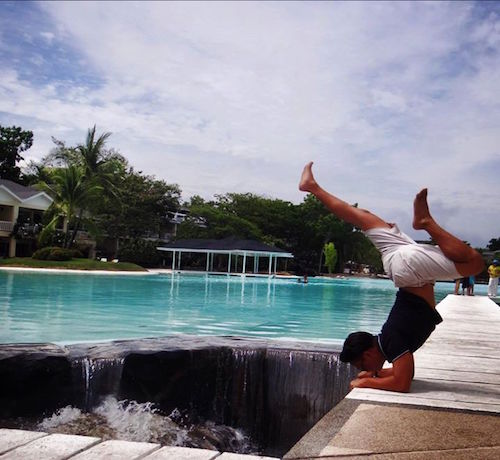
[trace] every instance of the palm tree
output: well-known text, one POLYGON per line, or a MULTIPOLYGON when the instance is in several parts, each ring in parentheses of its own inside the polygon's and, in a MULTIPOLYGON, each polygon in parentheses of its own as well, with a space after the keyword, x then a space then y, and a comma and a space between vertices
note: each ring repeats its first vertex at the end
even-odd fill
POLYGON ((64 247, 69 247, 73 241, 82 219, 84 211, 92 200, 102 191, 102 187, 92 180, 88 180, 83 168, 73 165, 71 165, 66 168, 57 169, 52 172, 50 183, 45 182, 40 182, 36 187, 52 196, 53 202, 48 211, 49 215, 53 216, 50 222, 44 229, 41 236, 43 239, 43 234, 54 230, 56 224, 60 217, 64 218, 63 231, 65 234, 64 243, 64 247), (71 237, 69 237, 68 225, 77 218, 73 227, 73 231, 71 237))
POLYGON ((106 141, 111 136, 111 132, 105 132, 96 138, 96 125, 88 129, 87 136, 85 142, 74 147, 67 147, 64 142, 53 138, 53 140, 56 144, 56 148, 47 158, 48 164, 53 167, 66 167, 72 165, 78 165, 82 167, 84 171, 85 180, 95 179, 111 195, 115 195, 115 188, 114 184, 116 176, 120 177, 120 168, 119 164, 126 160, 116 152, 106 150, 106 141))
POLYGON ((87 136, 85 144, 81 144, 76 147, 76 150, 79 154, 82 165, 85 169, 85 176, 89 179, 98 175, 109 160, 105 155, 104 148, 107 140, 111 135, 110 131, 102 134, 96 139, 96 125, 93 127, 88 130, 87 136))
MULTIPOLYGON (((93 127, 88 129, 86 140, 84 144, 79 144, 73 151, 75 155, 77 163, 81 165, 84 170, 85 180, 93 181, 101 186, 104 193, 120 207, 118 184, 124 173, 124 165, 126 161, 121 155, 116 152, 106 150, 106 142, 111 135, 111 132, 105 132, 96 138, 96 124, 93 127)), ((91 203, 91 210, 95 209, 91 203)))

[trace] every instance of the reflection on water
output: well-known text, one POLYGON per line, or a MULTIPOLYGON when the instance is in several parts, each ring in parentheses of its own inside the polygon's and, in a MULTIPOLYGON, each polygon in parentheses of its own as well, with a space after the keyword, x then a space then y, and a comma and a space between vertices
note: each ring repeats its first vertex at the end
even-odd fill
MULTIPOLYGON (((217 335, 237 335, 262 338, 307 340, 340 343, 351 330, 366 330, 373 333, 378 333, 393 303, 396 290, 390 281, 375 279, 331 279, 311 278, 308 284, 298 283, 294 280, 231 276, 188 275, 104 276, 53 273, 0 272, 0 342, 57 342, 61 343, 162 336, 176 334, 217 335)), ((438 301, 453 290, 453 283, 437 283, 436 290, 438 301)), ((484 286, 476 285, 476 291, 480 294, 484 286)))

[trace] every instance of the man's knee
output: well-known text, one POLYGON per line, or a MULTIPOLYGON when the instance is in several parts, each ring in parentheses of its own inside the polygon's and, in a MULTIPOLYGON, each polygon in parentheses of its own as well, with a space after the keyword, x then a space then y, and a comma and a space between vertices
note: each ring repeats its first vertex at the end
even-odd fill
POLYGON ((459 272, 461 274, 464 276, 476 275, 482 272, 485 268, 485 264, 483 259, 481 255, 475 250, 471 249, 471 254, 467 261, 459 264, 456 264, 459 272))
POLYGON ((483 259, 481 255, 476 251, 474 251, 473 262, 472 261, 474 271, 471 275, 476 275, 482 272, 485 268, 485 264, 483 259))

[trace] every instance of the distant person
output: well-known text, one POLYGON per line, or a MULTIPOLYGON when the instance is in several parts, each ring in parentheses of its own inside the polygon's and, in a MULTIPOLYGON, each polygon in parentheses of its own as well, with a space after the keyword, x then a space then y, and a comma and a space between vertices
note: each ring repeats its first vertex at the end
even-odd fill
POLYGON ((304 168, 299 185, 300 190, 312 193, 336 216, 361 229, 381 253, 384 269, 399 289, 395 303, 379 335, 375 336, 367 332, 352 332, 345 341, 340 357, 341 361, 351 363, 362 371, 351 383, 351 388, 362 387, 402 392, 408 392, 414 375, 414 364, 413 353, 425 342, 442 318, 435 309, 434 284, 435 279, 455 279, 479 273, 485 265, 479 253, 439 226, 430 214, 427 202, 427 189, 420 190, 414 201, 413 228, 426 230, 439 247, 417 243, 399 230, 395 224, 390 224, 368 211, 352 206, 321 188, 313 177, 311 161, 304 168), (382 369, 385 360, 393 364, 391 368, 382 369))
POLYGON ((461 278, 459 278, 455 280, 454 296, 455 295, 459 295, 460 288, 461 282, 461 278))
POLYGON ((495 259, 488 268, 489 279, 488 290, 488 297, 497 297, 498 283, 500 275, 500 265, 499 260, 495 259))
POLYGON ((476 276, 472 275, 468 277, 469 279, 469 284, 467 288, 467 295, 470 296, 474 296, 474 289, 475 281, 475 277, 476 276))
POLYGON ((470 286, 469 276, 465 276, 467 277, 463 277, 461 281, 462 285, 462 295, 468 295, 468 291, 470 286))

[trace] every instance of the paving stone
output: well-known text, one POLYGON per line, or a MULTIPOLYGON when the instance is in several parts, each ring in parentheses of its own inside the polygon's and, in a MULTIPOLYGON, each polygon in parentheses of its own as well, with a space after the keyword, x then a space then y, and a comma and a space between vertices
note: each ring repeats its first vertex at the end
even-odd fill
POLYGON ((276 458, 272 457, 257 456, 251 455, 247 455, 232 453, 224 453, 219 457, 217 457, 217 460, 276 460, 276 458))
POLYGON ((142 458, 146 455, 152 453, 162 447, 158 444, 117 440, 109 440, 98 444, 71 458, 71 460, 99 460, 103 459, 110 460, 132 460, 142 458))
POLYGON ((10 451, 0 457, 1 460, 64 460, 100 442, 100 438, 82 436, 59 434, 52 434, 37 439, 25 445, 10 451))
POLYGON ((172 447, 168 446, 160 449, 145 457, 144 460, 212 460, 219 457, 220 453, 216 451, 202 449, 181 447, 172 447))
POLYGON ((409 452, 397 453, 366 455, 353 455, 343 454, 324 457, 308 457, 308 459, 335 460, 424 460, 498 460, 500 457, 500 447, 492 447, 490 448, 481 448, 459 449, 432 451, 409 452))
MULTIPOLYGON (((368 453, 406 452, 410 451, 460 449, 479 447, 491 447, 500 446, 500 416, 429 410, 377 405, 361 404, 347 422, 327 445, 335 448, 358 449, 368 453)), ((328 455, 328 450, 326 445, 323 454, 328 455)))
POLYGON ((8 451, 12 449, 23 445, 42 437, 47 436, 47 433, 39 432, 32 432, 23 430, 9 429, 0 429, 0 454, 6 453, 8 451))

